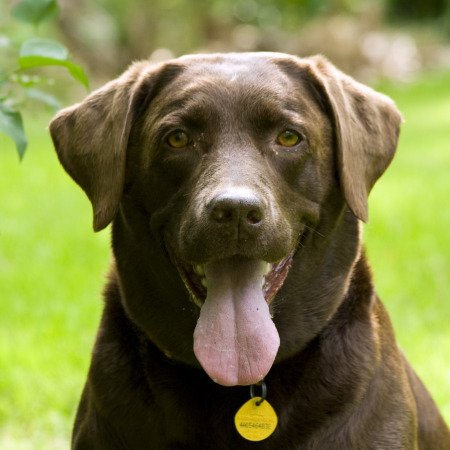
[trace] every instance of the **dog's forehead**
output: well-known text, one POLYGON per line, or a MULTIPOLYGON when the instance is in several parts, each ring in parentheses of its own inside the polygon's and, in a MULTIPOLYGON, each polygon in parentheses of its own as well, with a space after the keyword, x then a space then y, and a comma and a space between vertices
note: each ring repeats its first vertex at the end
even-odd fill
POLYGON ((254 90, 263 89, 264 91, 271 90, 275 92, 281 92, 288 87, 289 81, 276 64, 277 60, 288 58, 288 55, 269 53, 247 53, 239 54, 193 55, 177 59, 173 63, 181 65, 182 71, 172 84, 181 87, 183 92, 187 94, 191 91, 203 91, 211 89, 217 92, 225 90, 229 93, 236 91, 242 92, 249 89, 254 90))
POLYGON ((301 98, 309 98, 309 94, 302 88, 300 79, 295 79, 283 69, 283 63, 289 62, 296 66, 299 61, 288 55, 273 53, 245 53, 237 54, 193 55, 170 61, 166 67, 177 75, 170 78, 158 94, 158 100, 154 105, 159 104, 163 113, 181 105, 205 108, 211 111, 236 107, 242 111, 248 108, 253 111, 258 105, 262 108, 284 108, 301 98))
MULTIPOLYGON (((267 53, 256 53, 232 54, 222 54, 182 57, 177 60, 183 64, 187 73, 200 75, 205 74, 229 81, 234 81, 240 79, 252 79, 252 77, 258 77, 273 74, 276 69, 275 62, 277 58, 275 54, 267 53)), ((278 58, 288 58, 287 54, 286 56, 278 56, 278 58)))

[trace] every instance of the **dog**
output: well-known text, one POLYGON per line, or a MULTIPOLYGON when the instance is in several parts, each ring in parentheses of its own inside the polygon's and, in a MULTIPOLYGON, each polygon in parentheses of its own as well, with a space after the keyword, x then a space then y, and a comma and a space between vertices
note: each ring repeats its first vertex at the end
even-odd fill
POLYGON ((339 450, 450 449, 450 433, 433 400, 398 347, 388 314, 377 296, 361 239, 361 223, 368 221, 368 194, 393 159, 403 118, 392 100, 346 76, 321 56, 304 59, 277 53, 247 53, 186 56, 156 65, 140 61, 78 105, 62 110, 52 121, 49 128, 61 164, 92 202, 95 232, 112 223, 113 261, 104 295, 105 304, 88 375, 75 420, 72 449, 148 449, 169 450, 228 449, 339 450))

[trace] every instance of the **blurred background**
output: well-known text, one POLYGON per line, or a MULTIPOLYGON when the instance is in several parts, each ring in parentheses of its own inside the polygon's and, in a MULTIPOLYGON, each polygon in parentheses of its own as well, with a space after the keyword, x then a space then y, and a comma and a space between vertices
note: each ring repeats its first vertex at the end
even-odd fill
POLYGON ((323 53, 343 70, 368 81, 383 77, 409 81, 420 70, 450 65, 450 55, 447 39, 450 35, 450 8, 448 0, 396 0, 382 1, 338 0, 237 0, 199 0, 194 3, 181 0, 136 0, 126 3, 120 0, 98 1, 79 1, 61 0, 60 30, 73 53, 87 64, 92 74, 109 77, 121 71, 132 60, 149 57, 155 61, 194 52, 251 51, 276 51, 304 55, 323 53))
MULTIPOLYGON (((83 64, 91 80, 109 79, 122 71, 133 60, 147 58, 158 61, 194 52, 249 51, 279 51, 302 55, 322 53, 342 69, 367 82, 383 78, 405 81, 410 80, 421 71, 450 66, 449 38, 450 34, 450 4, 448 0, 212 0, 198 0, 194 3, 183 0, 133 0, 126 2, 119 0, 59 0, 59 13, 57 23, 52 22, 41 34, 54 34, 65 42, 77 61, 83 64)), ((17 0, 2 0, 0 24, 6 37, 13 38, 25 31, 12 22, 8 12, 17 0)))
MULTIPOLYGON (((375 188, 370 200, 371 223, 365 226, 365 238, 379 293, 391 314, 400 344, 431 392, 449 424, 450 420, 450 217, 450 4, 449 0, 195 0, 59 0, 54 19, 33 28, 12 18, 13 0, 0 0, 0 75, 13 66, 20 42, 34 35, 60 40, 70 50, 73 60, 84 68, 92 90, 120 74, 131 62, 140 59, 160 61, 188 53, 228 51, 278 51, 305 56, 322 53, 343 71, 393 97, 405 118, 398 153, 390 169, 375 188)), ((0 449, 68 449, 73 418, 89 364, 91 350, 102 309, 101 291, 109 260, 109 229, 93 235, 90 203, 59 166, 45 127, 56 108, 48 110, 38 102, 31 102, 22 110, 30 147, 20 163, 12 141, 0 133, 0 449)), ((56 95, 63 106, 82 100, 88 91, 60 68, 37 69, 37 76, 45 75, 42 89, 56 95)))

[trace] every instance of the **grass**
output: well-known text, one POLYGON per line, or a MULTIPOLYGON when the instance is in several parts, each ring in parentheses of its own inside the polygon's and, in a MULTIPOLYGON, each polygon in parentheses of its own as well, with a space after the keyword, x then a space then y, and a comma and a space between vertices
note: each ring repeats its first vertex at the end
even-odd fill
POLYGON ((71 422, 88 366, 88 361, 101 308, 99 294, 103 281, 102 277, 109 258, 108 234, 93 235, 91 228, 90 206, 82 193, 62 171, 58 163, 45 129, 47 119, 28 118, 30 145, 23 162, 19 163, 13 147, 6 138, 0 136, 1 159, 0 168, 0 449, 49 449, 68 448, 71 422))
POLYGON ((450 425, 450 234, 448 230, 450 223, 450 179, 448 173, 450 166, 450 72, 426 76, 412 85, 394 86, 380 86, 382 90, 393 98, 404 115, 405 121, 402 128, 398 152, 390 168, 375 187, 370 199, 370 224, 365 227, 365 242, 372 265, 379 294, 390 312, 400 344, 417 372, 429 389, 450 425))
MULTIPOLYGON (((101 311, 100 293, 109 259, 109 231, 93 234, 90 204, 82 192, 61 169, 45 129, 49 117, 28 117, 30 146, 23 162, 19 163, 12 143, 0 134, 0 448, 15 450, 68 449, 73 417, 89 364, 90 354, 101 311)), ((450 209, 448 205, 450 194, 448 171, 450 164, 450 72, 426 77, 410 85, 384 85, 379 88, 395 99, 405 118, 398 154, 391 167, 372 193, 370 203, 371 222, 365 228, 365 238, 379 293, 391 314, 400 344, 433 395, 446 419, 450 423, 450 276, 450 209)))

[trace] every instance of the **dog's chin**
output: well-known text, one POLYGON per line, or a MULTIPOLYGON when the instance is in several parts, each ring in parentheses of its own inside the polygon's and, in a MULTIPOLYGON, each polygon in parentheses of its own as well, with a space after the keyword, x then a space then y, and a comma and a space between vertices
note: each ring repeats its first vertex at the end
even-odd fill
MULTIPOLYGON (((203 306, 208 292, 208 284, 204 264, 194 264, 185 260, 175 246, 171 244, 169 240, 165 238, 165 244, 169 258, 178 271, 181 278, 190 296, 191 301, 200 308, 203 306)), ((282 259, 274 263, 264 262, 264 272, 261 278, 261 286, 265 300, 268 305, 272 301, 283 284, 290 270, 294 256, 296 252, 296 246, 282 259)), ((229 258, 236 256, 245 258, 245 255, 231 255, 229 258)))

